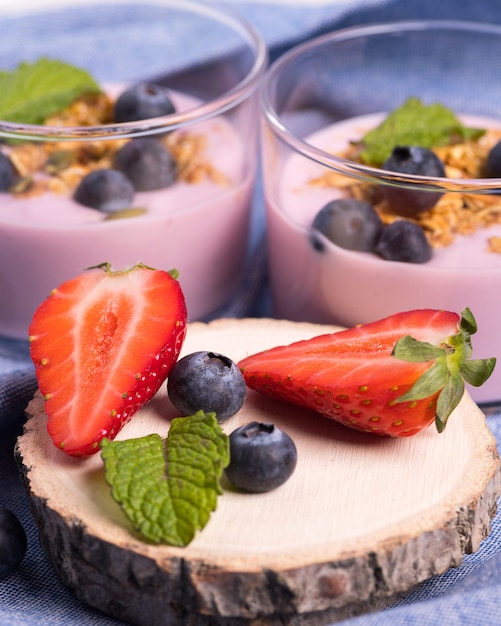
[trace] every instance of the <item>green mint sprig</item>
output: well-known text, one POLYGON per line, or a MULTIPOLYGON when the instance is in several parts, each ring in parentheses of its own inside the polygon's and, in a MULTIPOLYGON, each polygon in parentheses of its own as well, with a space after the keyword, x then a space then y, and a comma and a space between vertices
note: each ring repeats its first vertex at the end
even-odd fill
POLYGON ((64 109, 80 96, 86 93, 100 93, 100 86, 89 73, 84 70, 58 60, 42 58, 33 63, 20 63, 14 71, 0 71, 0 119, 11 122, 27 124, 43 124, 48 117, 64 109))
POLYGON ((163 440, 158 434, 120 441, 101 440, 101 454, 104 461, 106 479, 110 486, 113 498, 119 503, 127 517, 143 539, 155 543, 163 543, 175 546, 186 546, 192 541, 196 532, 206 525, 217 504, 217 496, 222 493, 220 481, 223 470, 229 463, 229 444, 227 436, 218 424, 215 414, 200 411, 193 415, 172 420, 167 439, 163 440))
POLYGON ((411 97, 387 116, 380 125, 367 133, 360 142, 363 147, 360 157, 364 163, 378 167, 382 165, 389 156, 395 146, 417 146, 428 149, 449 144, 453 141, 475 139, 483 135, 486 130, 475 128, 469 128, 463 125, 452 111, 440 103, 433 103, 426 106, 419 98, 411 97))
POLYGON ((402 402, 420 400, 440 392, 437 403, 435 422, 438 432, 442 432, 445 428, 448 418, 459 403, 463 395, 466 382, 476 387, 480 387, 490 376, 495 368, 496 358, 478 359, 471 359, 472 353, 471 335, 477 333, 477 326, 476 321, 470 309, 466 307, 461 314, 458 333, 444 339, 440 347, 426 342, 419 341, 410 336, 404 336, 396 344, 392 353, 396 358, 409 362, 434 362, 432 366, 418 379, 408 392, 397 398, 394 402, 402 402))

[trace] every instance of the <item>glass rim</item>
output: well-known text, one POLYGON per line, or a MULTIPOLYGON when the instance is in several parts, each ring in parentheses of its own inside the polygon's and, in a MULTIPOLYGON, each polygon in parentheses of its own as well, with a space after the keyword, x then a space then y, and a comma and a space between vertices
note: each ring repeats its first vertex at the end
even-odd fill
MULTIPOLYGON (((142 6, 178 7, 184 10, 204 15, 228 26, 240 35, 254 53, 254 62, 246 76, 233 87, 216 98, 186 111, 137 121, 84 126, 64 127, 17 123, 0 120, 0 137, 38 141, 52 141, 69 140, 73 141, 104 140, 111 140, 171 131, 216 117, 228 111, 247 99, 258 89, 260 81, 266 70, 268 61, 268 53, 266 44, 260 33, 244 18, 230 8, 220 9, 195 0, 146 0, 142 2, 135 0, 105 0, 104 4, 115 5, 128 4, 142 6)), ((41 9, 36 0, 20 2, 6 12, 0 8, 0 18, 15 16, 24 7, 32 8, 32 14, 45 14, 49 9, 41 9)), ((51 7, 50 11, 67 6, 64 0, 56 0, 51 7)), ((90 6, 86 0, 73 0, 73 6, 90 6)))
POLYGON ((488 193, 501 187, 501 178, 472 179, 462 178, 432 177, 404 174, 399 174, 339 157, 324 151, 308 143, 290 129, 281 119, 272 102, 273 86, 279 75, 301 57, 312 54, 315 50, 332 44, 357 38, 401 32, 443 30, 472 32, 496 35, 501 38, 501 26, 480 22, 469 22, 457 20, 405 20, 348 27, 316 37, 289 50, 271 64, 261 84, 259 91, 259 98, 261 115, 276 136, 296 152, 307 158, 336 172, 368 183, 400 186, 405 185, 414 186, 418 185, 423 191, 488 193))

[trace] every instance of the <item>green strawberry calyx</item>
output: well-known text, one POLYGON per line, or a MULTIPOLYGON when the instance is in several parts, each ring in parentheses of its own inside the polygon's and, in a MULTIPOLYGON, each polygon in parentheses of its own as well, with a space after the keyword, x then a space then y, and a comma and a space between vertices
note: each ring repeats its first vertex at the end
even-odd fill
POLYGON ((474 316, 467 306, 461 313, 457 334, 443 339, 440 346, 436 346, 427 342, 417 340, 408 335, 401 337, 392 350, 392 357, 409 362, 423 362, 434 361, 433 365, 422 375, 406 393, 393 401, 397 403, 424 399, 440 392, 437 402, 435 422, 438 432, 442 432, 445 428, 448 418, 459 403, 463 395, 466 382, 476 387, 480 387, 489 378, 493 371, 496 363, 496 358, 478 359, 471 359, 472 353, 471 335, 476 334, 477 326, 474 316))
MULTIPOLYGON (((145 269, 155 271, 157 271, 152 267, 140 262, 135 265, 123 270, 113 270, 111 263, 107 262, 103 262, 96 265, 90 266, 86 268, 88 270, 101 269, 109 275, 115 275, 126 274, 133 271, 137 269, 145 269)), ((175 267, 167 271, 173 279, 178 279, 179 273, 175 267)))

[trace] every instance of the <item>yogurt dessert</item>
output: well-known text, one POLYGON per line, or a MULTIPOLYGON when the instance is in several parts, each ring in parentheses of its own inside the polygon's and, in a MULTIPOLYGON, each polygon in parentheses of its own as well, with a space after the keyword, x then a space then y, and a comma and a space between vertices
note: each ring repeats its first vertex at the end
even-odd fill
MULTIPOLYGON (((108 261, 116 269, 123 269, 139 262, 160 269, 177 269, 187 303, 190 319, 198 319, 213 312, 230 298, 241 275, 246 249, 255 161, 236 130, 222 115, 171 132, 140 137, 75 141, 4 141, 1 148, 5 174, 0 195, 0 283, 0 334, 25 338, 32 313, 55 285, 90 266, 108 261)), ((106 86, 105 92, 93 90, 81 93, 70 105, 46 118, 44 123, 52 127, 66 126, 75 127, 96 126, 185 112, 201 104, 191 97, 154 85, 137 86, 106 86)))
MULTIPOLYGON (((432 307, 458 311, 469 305, 477 318, 479 331, 473 340, 475 358, 501 357, 501 345, 496 347, 498 290, 501 285, 501 198, 493 194, 430 193, 436 197, 434 207, 412 216, 403 216, 391 211, 383 187, 339 174, 295 152, 284 161, 282 169, 272 172, 265 183, 269 237, 270 269, 275 311, 278 317, 351 326, 384 317, 397 311, 432 307), (341 198, 365 202, 375 208, 383 230, 394 221, 417 223, 425 236, 427 251, 426 260, 389 260, 375 251, 349 249, 330 240, 328 227, 323 229, 319 214, 332 201, 341 198)), ((501 123, 472 117, 461 120, 470 128, 489 129, 478 137, 433 150, 445 164, 445 175, 448 179, 481 177, 489 153, 501 138, 501 123)), ((362 138, 386 118, 386 113, 347 120, 321 130, 306 138, 307 143, 328 153, 355 159, 362 138)), ((477 401, 499 400, 501 371, 480 390, 473 390, 472 394, 477 401)))

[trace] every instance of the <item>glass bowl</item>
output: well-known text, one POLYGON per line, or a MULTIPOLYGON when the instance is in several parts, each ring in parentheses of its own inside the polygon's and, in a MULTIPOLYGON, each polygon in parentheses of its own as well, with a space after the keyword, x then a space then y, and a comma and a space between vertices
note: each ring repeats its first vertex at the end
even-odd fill
POLYGON ((177 269, 191 320, 208 317, 230 300, 241 279, 247 249, 252 194, 257 165, 258 115, 257 88, 267 65, 267 53, 260 35, 237 15, 190 0, 84 2, 56 3, 48 10, 27 1, 0 9, 0 25, 9 36, 0 41, 0 67, 14 84, 12 99, 0 99, 0 149, 15 166, 15 177, 0 194, 0 335, 26 338, 28 326, 36 307, 57 285, 91 267, 108 261, 117 270, 141 263, 160 269, 177 269), (125 116, 116 114, 114 103, 123 92, 138 84, 147 85, 146 91, 167 89, 175 110, 160 108, 138 113, 137 107, 125 116), (76 193, 83 179, 94 170, 120 170, 134 187, 110 182, 88 182, 86 192, 76 193), (38 121, 32 111, 65 97, 75 83, 80 89, 76 101, 38 121), (81 83, 75 79, 74 69, 85 71, 100 88, 96 96, 85 79, 85 88, 93 92, 81 96, 81 83), (135 150, 119 160, 117 153, 132 142, 135 150), (107 184, 112 185, 113 202, 106 195, 107 184))
MULTIPOLYGON (((474 358, 501 357, 501 337, 498 332, 501 278, 501 192, 501 174, 487 172, 487 156, 501 137, 501 90, 497 76, 497 60, 501 50, 501 28, 484 24, 448 21, 408 21, 349 28, 325 35, 289 51, 271 66, 261 88, 263 179, 268 229, 270 277, 274 315, 285 318, 350 326, 375 320, 400 311, 424 308, 445 309, 461 312, 468 305, 477 320, 479 331, 473 338, 474 358), (393 110, 415 108, 420 114, 403 127, 425 126, 420 138, 392 135, 384 158, 363 152, 373 144, 365 134, 382 123, 393 110), (444 169, 439 173, 398 171, 415 146, 438 154, 444 169), (435 146, 436 138, 426 147, 438 102, 461 126, 448 133, 455 145, 435 146), (397 167, 386 160, 396 146, 400 149, 397 167), (347 247, 347 232, 353 227, 358 235, 347 247), (427 198, 426 206, 416 213, 417 198, 427 198), (344 203, 327 204, 349 197, 350 218, 344 203), (416 239, 425 252, 416 254, 416 239), (376 210, 374 233, 369 230, 376 210), (411 240, 400 232, 411 229, 411 240)), ((479 403, 501 401, 501 366, 484 386, 470 392, 479 403)))

